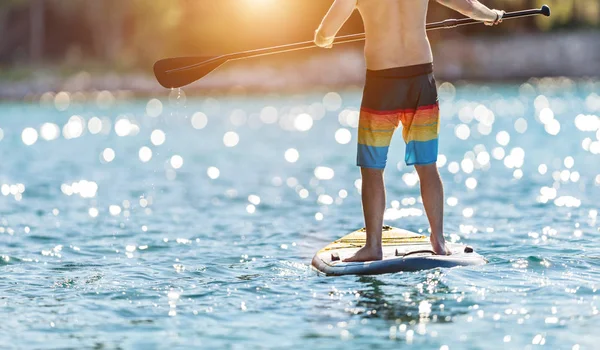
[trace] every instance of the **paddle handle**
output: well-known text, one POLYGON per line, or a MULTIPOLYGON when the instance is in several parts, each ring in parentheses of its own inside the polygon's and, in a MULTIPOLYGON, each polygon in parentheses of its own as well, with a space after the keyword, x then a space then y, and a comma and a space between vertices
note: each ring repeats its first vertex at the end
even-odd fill
MULTIPOLYGON (((312 48, 316 47, 313 41, 306 41, 297 43, 272 47, 219 56, 219 59, 232 60, 262 56, 277 53, 281 53, 312 48)), ((426 25, 426 30, 432 30, 450 28, 479 23, 483 22, 468 18, 462 19, 450 19, 439 22, 430 23, 426 25)), ((540 9, 534 9, 511 12, 505 14, 503 19, 508 19, 525 17, 539 15, 550 16, 550 9, 547 5, 543 5, 540 9)), ((365 33, 347 35, 334 38, 334 45, 360 41, 365 40, 365 33)))

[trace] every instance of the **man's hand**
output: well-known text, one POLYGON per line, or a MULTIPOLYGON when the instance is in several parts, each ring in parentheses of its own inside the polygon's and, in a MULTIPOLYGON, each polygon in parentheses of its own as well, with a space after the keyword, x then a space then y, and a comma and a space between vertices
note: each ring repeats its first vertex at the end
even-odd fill
POLYGON ((327 38, 321 35, 320 28, 315 31, 314 42, 317 46, 324 48, 332 48, 334 39, 336 37, 327 38))
POLYGON ((487 21, 483 23, 488 26, 493 26, 502 23, 503 18, 506 13, 506 11, 493 9, 492 11, 496 14, 496 19, 493 21, 487 21))

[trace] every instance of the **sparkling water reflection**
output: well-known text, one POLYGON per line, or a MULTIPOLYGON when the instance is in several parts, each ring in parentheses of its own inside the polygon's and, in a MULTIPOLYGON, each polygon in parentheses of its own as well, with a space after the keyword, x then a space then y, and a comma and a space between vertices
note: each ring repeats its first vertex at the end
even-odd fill
MULTIPOLYGON (((449 241, 470 243, 491 260, 487 266, 368 277, 323 278, 308 267, 313 253, 326 243, 362 225, 359 174, 354 164, 360 90, 277 96, 192 98, 177 89, 159 98, 131 102, 115 92, 103 91, 88 95, 63 92, 42 94, 39 105, 0 104, 1 199, 0 234, 3 238, 0 263, 0 308, 5 316, 0 328, 4 348, 70 347, 145 348, 195 347, 214 348, 389 348, 407 345, 430 349, 531 348, 537 345, 573 349, 594 348, 600 278, 598 203, 600 192, 600 101, 597 82, 536 78, 520 86, 440 85, 442 123, 438 166, 446 184, 446 233, 449 241)), ((395 136, 386 173, 388 196, 387 223, 424 233, 428 228, 419 193, 419 180, 413 168, 404 166, 402 139, 395 136)))

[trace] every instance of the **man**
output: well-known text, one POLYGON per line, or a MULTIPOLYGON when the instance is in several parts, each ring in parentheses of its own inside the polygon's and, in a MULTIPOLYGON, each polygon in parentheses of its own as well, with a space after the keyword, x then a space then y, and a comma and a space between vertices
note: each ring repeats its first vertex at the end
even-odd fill
MULTIPOLYGON (((362 200, 366 232, 366 244, 353 256, 343 261, 369 261, 382 259, 382 233, 383 217, 386 204, 383 171, 386 164, 388 149, 394 131, 401 122, 403 138, 406 144, 405 161, 407 165, 414 165, 419 176, 423 203, 431 229, 430 242, 435 253, 441 255, 449 254, 443 235, 443 209, 444 199, 442 182, 436 164, 438 151, 439 109, 435 80, 433 74, 432 53, 426 32, 426 16, 429 0, 335 0, 316 32, 314 42, 321 47, 330 48, 337 32, 357 7, 361 14, 366 32, 365 53, 367 71, 359 122, 357 165, 361 167, 362 183, 362 200)), ((440 3, 474 19, 493 25, 501 23, 504 11, 492 10, 475 0, 436 0, 440 3)))

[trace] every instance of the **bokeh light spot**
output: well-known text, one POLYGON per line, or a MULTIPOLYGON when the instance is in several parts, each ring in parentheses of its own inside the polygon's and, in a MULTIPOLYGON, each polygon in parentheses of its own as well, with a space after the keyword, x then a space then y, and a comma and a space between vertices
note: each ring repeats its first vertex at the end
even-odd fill
POLYGON ((500 131, 496 136, 496 140, 500 145, 505 146, 510 142, 510 136, 508 132, 504 131, 500 131))
POLYGON ((553 120, 554 120, 554 112, 549 108, 544 108, 540 111, 539 116, 540 122, 544 123, 542 124, 547 124, 553 120))
POLYGON ((314 173, 315 177, 320 180, 329 180, 333 178, 335 173, 334 174, 334 170, 328 167, 323 166, 319 166, 315 168, 314 173))
POLYGON ((476 188, 478 183, 476 179, 472 177, 469 177, 465 182, 466 187, 472 190, 476 188))
POLYGON ((179 155, 175 155, 171 157, 170 162, 171 166, 175 169, 178 169, 182 167, 183 163, 183 158, 179 155))
POLYGON ((208 122, 208 118, 207 118, 206 114, 205 114, 201 112, 197 112, 195 113, 194 113, 191 119, 191 123, 194 129, 202 129, 206 127, 208 122))
POLYGON ((115 156, 115 151, 111 148, 105 148, 102 153, 102 157, 105 162, 110 162, 114 160, 116 155, 115 156))
POLYGON ((38 138, 38 133, 36 129, 29 127, 23 130, 21 135, 22 141, 25 145, 30 146, 36 143, 38 138))
POLYGON ((323 100, 323 104, 326 110, 329 111, 335 111, 340 109, 342 105, 342 99, 340 95, 338 93, 334 92, 329 92, 324 96, 323 100))
POLYGON ((176 108, 180 108, 184 106, 187 100, 185 92, 180 88, 173 88, 175 89, 171 89, 169 96, 169 104, 174 107, 176 108))
POLYGON ((223 138, 223 142, 226 147, 235 147, 239 142, 239 136, 236 132, 230 131, 225 133, 223 138))
POLYGON ((130 120, 127 118, 121 118, 115 123, 114 128, 116 134, 121 137, 129 135, 131 131, 132 127, 130 120))
POLYGON ((63 91, 58 93, 57 93, 54 98, 54 102, 55 108, 59 111, 65 111, 69 108, 71 101, 71 97, 69 93, 63 91))
POLYGON ((514 127, 517 132, 522 134, 526 132, 528 127, 528 125, 527 120, 523 118, 520 118, 515 121, 514 127))
POLYGON ((350 131, 349 130, 344 128, 341 128, 336 131, 335 136, 335 140, 340 144, 348 144, 351 140, 352 136, 350 131))
POLYGON ((157 99, 153 99, 149 100, 146 106, 146 114, 150 117, 156 118, 157 117, 161 115, 163 111, 163 105, 161 101, 157 99))
POLYGON ((113 94, 111 92, 107 90, 103 90, 98 93, 96 97, 96 103, 99 108, 104 109, 109 109, 115 102, 115 98, 113 94))
POLYGON ((292 148, 286 150, 284 156, 285 160, 291 163, 295 163, 299 158, 299 153, 296 149, 292 148))
POLYGON ((504 159, 505 155, 505 150, 501 147, 497 147, 492 150, 492 155, 496 160, 500 160, 504 159))
POLYGON ((116 216, 120 214, 122 210, 120 206, 118 205, 110 205, 109 207, 109 211, 111 215, 116 216))
POLYGON ((44 123, 40 128, 40 135, 43 139, 47 141, 51 141, 57 139, 60 135, 60 130, 59 126, 53 123, 44 123))
POLYGON ((151 134, 151 141, 155 146, 159 146, 163 144, 165 142, 166 138, 166 137, 165 133, 161 130, 159 129, 155 129, 151 134))
POLYGON ((101 132, 103 124, 101 119, 97 117, 92 117, 88 122, 88 129, 91 134, 97 134, 101 132))
POLYGON ((151 160, 152 156, 152 151, 149 147, 145 146, 144 146, 140 148, 139 153, 139 159, 143 162, 147 162, 151 160))
POLYGON ((263 123, 268 124, 273 124, 277 122, 278 120, 278 112, 276 108, 272 106, 266 106, 261 110, 260 114, 260 118, 263 123))
POLYGON ((463 159, 461 162, 461 167, 463 171, 464 172, 468 174, 472 173, 474 169, 474 164, 472 160, 470 159, 463 159))
POLYGON ((556 135, 560 132, 561 126, 557 119, 552 119, 552 120, 548 122, 545 126, 545 129, 547 133, 554 136, 556 135))
POLYGON ((297 115, 294 121, 294 126, 296 130, 301 131, 307 131, 311 129, 313 125, 313 120, 311 116, 305 113, 304 113, 297 115))
POLYGON ((90 216, 90 217, 94 218, 98 216, 99 212, 97 208, 92 208, 94 207, 90 208, 89 207, 88 213, 90 216))
POLYGON ((209 177, 209 178, 213 179, 213 180, 218 178, 220 175, 220 170, 217 168, 213 166, 212 166, 207 169, 207 174, 209 177))
POLYGON ((473 216, 474 212, 473 208, 467 208, 463 209, 462 213, 465 218, 471 218, 473 216))
POLYGON ((453 161, 454 162, 449 163, 448 167, 448 171, 453 174, 455 174, 460 170, 460 166, 457 162, 453 161))
POLYGON ((75 115, 70 117, 68 121, 63 128, 63 136, 67 139, 71 139, 80 137, 83 133, 85 126, 85 120, 81 116, 75 115))
POLYGON ((565 167, 569 169, 573 167, 574 165, 574 158, 570 156, 569 156, 564 159, 564 163, 565 167))
POLYGON ((447 157, 443 154, 439 154, 436 162, 436 166, 439 168, 440 168, 444 167, 447 162, 447 157))
POLYGON ((466 140, 469 138, 470 134, 470 128, 465 124, 461 124, 455 127, 455 134, 458 138, 462 140, 466 140))

